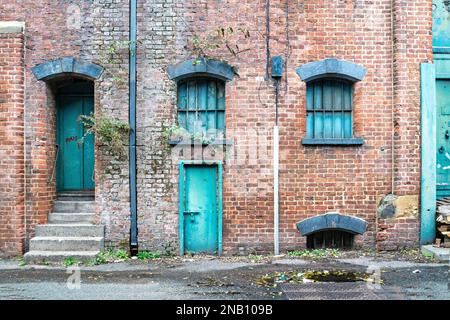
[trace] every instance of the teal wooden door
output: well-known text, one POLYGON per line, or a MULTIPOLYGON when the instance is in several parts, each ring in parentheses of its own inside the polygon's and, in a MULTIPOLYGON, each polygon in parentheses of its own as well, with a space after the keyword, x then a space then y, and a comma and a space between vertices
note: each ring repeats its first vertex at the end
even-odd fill
POLYGON ((57 161, 57 191, 82 190, 94 190, 94 184, 93 176, 94 172, 94 139, 92 135, 87 136, 84 144, 80 145, 77 141, 82 138, 84 131, 83 124, 78 120, 81 114, 88 115, 93 111, 94 102, 92 96, 84 96, 68 95, 58 97, 57 116, 57 143, 59 147, 59 151, 57 161))
POLYGON ((450 196, 450 80, 437 80, 436 85, 437 120, 437 128, 436 132, 437 136, 436 144, 437 152, 437 182, 437 197, 440 198, 450 196))
POLYGON ((185 252, 198 253, 218 253, 218 219, 217 190, 218 183, 216 166, 185 166, 184 201, 185 201, 183 214, 184 222, 184 246, 185 252))

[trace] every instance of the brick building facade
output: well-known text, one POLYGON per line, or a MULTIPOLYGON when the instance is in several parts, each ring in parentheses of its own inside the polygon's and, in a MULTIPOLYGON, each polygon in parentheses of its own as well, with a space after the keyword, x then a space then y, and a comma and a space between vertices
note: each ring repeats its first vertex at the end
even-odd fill
MULTIPOLYGON (((279 130, 279 242, 281 251, 306 247, 306 239, 296 227, 299 222, 331 212, 363 219, 367 229, 355 238, 355 245, 385 250, 418 246, 420 233, 421 153, 421 63, 433 62, 432 0, 324 0, 320 1, 230 0, 137 0, 136 158, 137 224, 139 250, 169 251, 176 252, 190 231, 180 226, 180 167, 180 161, 203 160, 220 161, 223 167, 221 190, 221 234, 219 241, 225 254, 274 251, 274 127, 277 117, 279 130), (226 142, 207 145, 171 145, 167 134, 179 118, 182 81, 197 81, 198 75, 217 82, 217 105, 224 98, 226 142), (221 59, 218 72, 201 71, 190 59, 195 58, 192 42, 229 25, 241 53, 235 55, 223 46, 209 53, 221 59), (319 85, 323 91, 338 84, 351 89, 349 110, 340 109, 342 119, 321 110, 309 107, 308 96, 308 86, 319 85), (315 78, 309 82, 299 76, 302 67, 311 62, 335 65, 339 70, 331 72, 316 70, 315 78), (340 141, 306 143, 303 138, 316 135, 320 121, 324 121, 322 137, 332 121, 333 139, 342 130, 340 141), (272 78, 271 64, 273 56, 282 56, 282 79, 272 78), (346 63, 365 72, 362 80, 349 79, 348 72, 342 65, 346 63), (171 77, 170 67, 180 74, 171 77), (191 67, 180 68, 187 60, 191 67), (346 135, 344 126, 349 126, 350 135, 346 135), (218 94, 221 82, 225 91, 218 94), (351 124, 344 122, 348 113, 351 124)), ((4 256, 26 252, 37 225, 46 223, 57 195, 55 167, 58 93, 63 84, 77 83, 80 79, 94 82, 94 114, 128 121, 130 101, 129 81, 130 9, 128 1, 0 1, 0 105, 0 251, 4 256), (103 72, 90 76, 89 68, 101 67, 103 72), (64 61, 70 61, 71 70, 64 70, 64 61)), ((95 222, 105 226, 105 243, 109 246, 130 247, 130 172, 128 156, 117 160, 97 138, 95 145, 95 222)), ((345 96, 336 91, 332 109, 345 96)))

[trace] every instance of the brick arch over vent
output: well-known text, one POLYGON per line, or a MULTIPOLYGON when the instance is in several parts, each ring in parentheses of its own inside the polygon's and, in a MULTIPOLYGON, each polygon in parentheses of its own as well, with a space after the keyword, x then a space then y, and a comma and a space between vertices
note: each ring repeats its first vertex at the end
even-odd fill
POLYGON ((178 80, 195 76, 211 76, 225 81, 229 81, 233 80, 235 73, 233 67, 223 62, 217 60, 203 59, 190 59, 169 67, 167 71, 170 79, 178 81, 178 80))
POLYGON ((303 65, 296 70, 302 81, 308 82, 314 80, 322 78, 338 78, 345 79, 350 81, 355 82, 363 80, 367 72, 366 68, 362 66, 348 61, 335 59, 336 58, 330 58, 322 60, 308 63, 303 65))
POLYGON ((104 68, 96 64, 76 59, 72 57, 65 57, 60 59, 49 61, 38 65, 32 68, 33 73, 38 80, 46 81, 58 77, 67 75, 74 76, 93 81, 98 79, 104 71, 104 68))
POLYGON ((355 234, 363 234, 366 230, 367 226, 367 222, 363 219, 351 216, 344 215, 337 213, 328 213, 321 215, 306 219, 297 223, 297 228, 300 232, 302 236, 307 236, 316 232, 324 231, 329 230, 339 230, 344 231, 355 234))

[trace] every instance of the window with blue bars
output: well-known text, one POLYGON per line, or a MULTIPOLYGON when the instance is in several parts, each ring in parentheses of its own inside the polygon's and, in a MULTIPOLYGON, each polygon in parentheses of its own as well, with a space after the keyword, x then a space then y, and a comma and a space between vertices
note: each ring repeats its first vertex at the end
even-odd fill
POLYGON ((225 84, 222 80, 207 78, 192 78, 178 82, 178 100, 177 104, 178 112, 178 122, 179 126, 185 129, 190 133, 212 136, 225 135, 225 84))
POLYGON ((352 138, 353 132, 352 107, 353 101, 353 87, 351 82, 339 79, 323 79, 312 81, 307 84, 307 105, 306 138, 311 139, 337 139, 352 138))

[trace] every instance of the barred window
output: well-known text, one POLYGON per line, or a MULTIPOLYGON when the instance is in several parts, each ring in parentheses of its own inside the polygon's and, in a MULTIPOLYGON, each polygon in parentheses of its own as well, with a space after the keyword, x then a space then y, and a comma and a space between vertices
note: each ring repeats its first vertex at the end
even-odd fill
POLYGON ((217 79, 205 78, 192 78, 185 80, 178 81, 178 101, 177 105, 178 111, 178 124, 189 132, 194 134, 211 135, 225 134, 225 82, 217 79))
POLYGON ((320 80, 312 81, 307 84, 307 108, 306 131, 306 138, 313 139, 333 139, 352 138, 353 132, 353 119, 352 110, 353 100, 352 102, 353 90, 352 83, 344 80, 331 79, 320 80))

